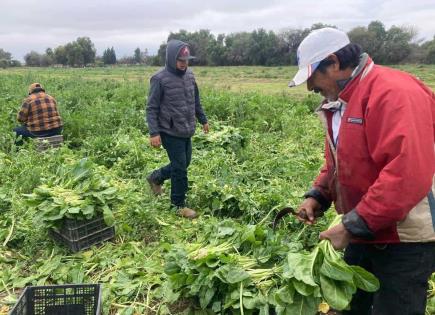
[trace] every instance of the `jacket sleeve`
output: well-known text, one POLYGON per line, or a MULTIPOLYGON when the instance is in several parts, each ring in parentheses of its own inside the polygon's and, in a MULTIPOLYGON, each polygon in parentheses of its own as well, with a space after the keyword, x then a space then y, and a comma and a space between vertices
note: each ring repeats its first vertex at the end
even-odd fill
POLYGON ((199 122, 203 125, 207 123, 207 118, 200 102, 199 90, 197 85, 195 81, 194 85, 195 89, 195 114, 199 122))
POLYGON ((24 101, 17 116, 17 120, 22 123, 26 123, 28 119, 29 109, 30 111, 30 106, 28 102, 24 101))
POLYGON ((150 87, 147 105, 146 112, 146 117, 150 136, 154 136, 159 135, 159 126, 158 119, 160 112, 160 106, 161 100, 163 96, 163 90, 161 86, 160 80, 158 78, 152 77, 150 81, 150 87))
POLYGON ((379 176, 365 194, 354 210, 352 216, 356 215, 362 220, 355 220, 356 224, 366 223, 368 230, 375 232, 392 225, 404 219, 412 208, 426 196, 431 188, 435 167, 434 139, 432 109, 435 105, 434 100, 420 90, 409 89, 393 89, 383 92, 373 93, 368 103, 365 117, 366 121, 366 136, 368 149, 371 157, 376 164, 380 166, 379 176))
POLYGON ((304 194, 304 198, 314 198, 321 206, 321 211, 323 212, 329 209, 330 205, 331 207, 332 200, 329 194, 329 190, 327 185, 328 181, 328 176, 326 163, 322 168, 311 189, 304 194))

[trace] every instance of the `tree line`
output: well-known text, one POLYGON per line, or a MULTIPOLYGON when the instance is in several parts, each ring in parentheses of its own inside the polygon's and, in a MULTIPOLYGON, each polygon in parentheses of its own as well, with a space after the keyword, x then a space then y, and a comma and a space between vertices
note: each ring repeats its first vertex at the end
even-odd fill
POLYGON ((0 68, 13 67, 21 66, 21 62, 20 62, 17 60, 12 59, 12 54, 8 52, 7 52, 0 48, 0 68))
POLYGON ((97 56, 94 44, 89 37, 79 37, 77 40, 57 47, 55 49, 47 48, 44 54, 33 51, 29 52, 24 56, 25 64, 28 66, 47 66, 58 65, 75 67, 108 65, 121 64, 144 64, 147 58, 147 50, 141 51, 139 47, 135 49, 133 56, 129 57, 117 58, 114 47, 108 48, 104 51, 102 56, 97 56))
MULTIPOLYGON (((194 62, 199 65, 233 66, 242 65, 259 65, 264 66, 297 65, 297 47, 310 31, 324 27, 334 27, 336 26, 317 23, 308 28, 302 29, 286 29, 277 33, 263 29, 259 29, 252 32, 245 32, 233 33, 228 35, 220 34, 216 37, 207 30, 202 30, 195 32, 189 32, 182 30, 176 33, 170 33, 168 39, 179 39, 189 43, 191 47, 192 54, 198 58, 194 62)), ((418 34, 414 27, 394 26, 386 29, 382 22, 373 21, 366 27, 356 27, 349 31, 348 35, 351 41, 360 45, 365 52, 369 53, 377 64, 420 63, 435 64, 435 35, 431 41, 423 42, 417 38, 418 34)), ((166 44, 160 46, 157 56, 154 61, 155 64, 164 64, 166 44)))
MULTIPOLYGON (((253 65, 268 66, 291 65, 297 64, 296 50, 301 41, 310 31, 327 26, 332 27, 336 26, 317 23, 308 28, 302 29, 290 28, 282 30, 277 33, 260 28, 251 32, 242 32, 214 35, 208 30, 202 30, 191 32, 184 30, 169 33, 168 39, 178 39, 189 43, 192 54, 197 58, 192 62, 197 65, 224 66, 253 65)), ((369 53, 377 64, 420 63, 435 64, 435 37, 431 40, 423 42, 417 38, 418 33, 413 27, 393 26, 387 29, 381 21, 373 21, 367 27, 363 26, 356 27, 348 32, 351 41, 360 44, 365 52, 369 53)), ((58 65, 75 67, 123 64, 142 64, 160 66, 164 65, 165 59, 166 43, 161 44, 156 55, 152 56, 148 55, 147 49, 136 48, 132 55, 121 58, 117 58, 114 47, 107 48, 101 56, 97 56, 95 46, 89 37, 79 37, 75 41, 53 48, 48 48, 42 54, 32 50, 24 56, 25 64, 29 66, 47 66, 58 65)), ((13 60, 10 53, 0 49, 0 67, 17 66, 21 65, 19 61, 13 60)))

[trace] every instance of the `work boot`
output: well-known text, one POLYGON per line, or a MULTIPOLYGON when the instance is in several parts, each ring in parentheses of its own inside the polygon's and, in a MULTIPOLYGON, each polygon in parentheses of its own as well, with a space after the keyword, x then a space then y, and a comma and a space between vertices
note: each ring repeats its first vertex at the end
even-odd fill
POLYGON ((153 194, 157 196, 163 194, 162 185, 158 184, 152 179, 151 175, 148 175, 146 178, 150 186, 151 190, 153 193, 153 194))
POLYGON ((193 209, 186 207, 179 207, 177 210, 177 215, 181 216, 182 217, 190 219, 193 219, 199 216, 198 215, 193 209))

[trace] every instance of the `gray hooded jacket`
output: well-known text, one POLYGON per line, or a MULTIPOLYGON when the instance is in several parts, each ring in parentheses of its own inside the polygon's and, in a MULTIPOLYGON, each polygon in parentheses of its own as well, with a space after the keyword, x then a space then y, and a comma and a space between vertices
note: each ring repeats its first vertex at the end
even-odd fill
POLYGON ((193 73, 188 68, 185 73, 176 70, 176 59, 180 49, 188 44, 178 40, 169 40, 166 51, 166 66, 151 77, 150 82, 150 88, 146 112, 149 133, 152 137, 162 132, 173 136, 187 138, 193 136, 197 118, 201 124, 207 123, 207 119, 205 115, 200 102, 199 93, 193 73))

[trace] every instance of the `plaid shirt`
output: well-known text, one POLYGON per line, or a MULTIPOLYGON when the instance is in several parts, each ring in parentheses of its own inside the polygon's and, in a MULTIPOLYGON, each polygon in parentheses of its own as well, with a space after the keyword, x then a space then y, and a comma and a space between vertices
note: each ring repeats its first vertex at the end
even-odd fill
POLYGON ((61 127, 63 124, 62 120, 58 112, 56 102, 54 98, 44 92, 37 93, 34 93, 30 95, 24 100, 17 117, 18 121, 26 125, 29 131, 43 131, 61 127))

